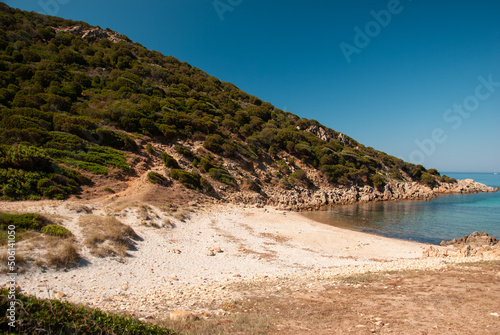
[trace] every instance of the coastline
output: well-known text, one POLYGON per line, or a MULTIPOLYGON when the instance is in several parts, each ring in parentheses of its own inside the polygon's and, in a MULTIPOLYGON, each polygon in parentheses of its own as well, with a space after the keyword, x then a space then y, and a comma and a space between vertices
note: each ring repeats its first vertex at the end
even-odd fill
POLYGON ((382 191, 369 186, 352 186, 348 188, 334 188, 323 185, 312 189, 305 187, 300 187, 290 190, 285 190, 277 188, 263 188, 260 193, 250 192, 231 192, 224 198, 225 202, 240 204, 255 205, 259 207, 270 206, 281 210, 296 211, 308 211, 324 209, 331 206, 382 201, 423 200, 429 200, 443 194, 467 194, 483 192, 498 192, 499 188, 488 186, 470 179, 466 179, 451 183, 441 182, 432 187, 415 182, 400 182, 392 181, 386 184, 382 191))
POLYGON ((155 221, 171 220, 173 228, 158 228, 142 224, 138 218, 138 205, 116 207, 114 203, 86 202, 43 201, 39 202, 25 202, 22 207, 17 203, 6 203, 4 208, 11 211, 33 212, 63 218, 62 224, 75 233, 76 238, 81 240, 77 219, 86 213, 79 211, 84 205, 95 215, 113 216, 134 229, 141 239, 126 258, 101 258, 91 255, 86 247, 82 245, 80 254, 85 261, 81 266, 67 271, 45 270, 34 267, 20 276, 18 283, 24 292, 43 298, 53 298, 87 305, 109 311, 125 312, 152 318, 168 317, 168 311, 183 309, 199 313, 206 311, 221 313, 220 302, 233 300, 242 296, 241 286, 259 283, 287 282, 292 287, 327 279, 332 280, 357 273, 417 269, 434 269, 444 267, 447 263, 477 261, 484 258, 421 258, 429 244, 396 239, 324 225, 304 217, 299 213, 254 206, 220 205, 196 206, 183 215, 190 218, 182 219, 151 204, 149 215, 155 221))

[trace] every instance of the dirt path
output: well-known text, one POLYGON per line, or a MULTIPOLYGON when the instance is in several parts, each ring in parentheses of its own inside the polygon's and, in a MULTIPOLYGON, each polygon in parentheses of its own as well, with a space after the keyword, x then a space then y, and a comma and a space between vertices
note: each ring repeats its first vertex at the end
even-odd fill
POLYGON ((247 296, 243 299, 233 301, 222 306, 228 314, 227 320, 202 320, 167 324, 177 329, 197 334, 374 334, 500 334, 500 261, 450 265, 442 270, 410 271, 357 275, 337 281, 319 281, 304 285, 297 283, 283 283, 279 286, 263 284, 245 288, 247 296))

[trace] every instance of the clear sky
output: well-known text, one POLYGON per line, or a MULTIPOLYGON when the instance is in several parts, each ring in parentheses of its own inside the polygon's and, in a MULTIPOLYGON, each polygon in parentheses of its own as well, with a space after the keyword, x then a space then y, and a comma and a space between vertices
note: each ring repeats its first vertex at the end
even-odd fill
POLYGON ((500 1, 445 0, 333 0, 317 1, 279 0, 150 0, 141 2, 125 0, 16 0, 4 2, 14 7, 86 22, 115 30, 147 47, 187 62, 222 80, 231 82, 244 91, 300 116, 316 120, 329 127, 346 134, 366 145, 406 160, 443 171, 500 172, 500 1))

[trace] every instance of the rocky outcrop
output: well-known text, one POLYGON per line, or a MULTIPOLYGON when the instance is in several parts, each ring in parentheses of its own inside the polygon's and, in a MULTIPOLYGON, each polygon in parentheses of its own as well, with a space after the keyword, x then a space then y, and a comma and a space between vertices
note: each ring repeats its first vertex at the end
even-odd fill
POLYGON ((328 142, 336 140, 340 143, 345 146, 345 145, 352 146, 347 136, 342 133, 337 133, 329 131, 329 129, 325 129, 325 128, 318 125, 313 125, 309 127, 305 130, 313 134, 323 141, 328 142))
POLYGON ((116 32, 95 27, 88 28, 84 28, 81 26, 73 26, 69 27, 63 27, 65 28, 54 27, 54 30, 57 32, 63 31, 64 32, 79 36, 82 38, 87 38, 90 42, 94 42, 99 41, 103 39, 108 39, 115 43, 123 39, 122 35, 116 32))
POLYGON ((490 192, 494 192, 498 191, 498 187, 494 188, 477 182, 471 179, 466 179, 464 180, 458 180, 457 183, 442 183, 437 187, 433 189, 435 193, 439 194, 454 193, 467 193, 490 192))
POLYGON ((464 237, 458 239, 454 239, 450 241, 443 241, 439 244, 442 246, 455 246, 462 247, 468 245, 475 247, 480 246, 493 246, 499 243, 499 241, 496 237, 490 236, 485 232, 478 232, 476 231, 469 235, 465 235, 464 237))
POLYGON ((329 134, 328 134, 326 130, 322 127, 317 125, 314 125, 309 127, 305 130, 313 134, 322 140, 326 142, 328 142, 332 140, 334 138, 329 134))
POLYGON ((281 209, 297 211, 316 210, 330 205, 347 204, 376 201, 421 200, 429 200, 436 197, 437 194, 450 193, 464 193, 493 192, 497 189, 470 180, 460 181, 456 183, 442 183, 434 188, 414 182, 396 182, 392 181, 385 185, 384 190, 378 190, 370 186, 332 187, 314 187, 316 188, 298 187, 287 190, 274 187, 263 187, 260 193, 242 191, 229 194, 224 198, 230 202, 256 205, 260 207, 268 205, 281 209))
POLYGON ((479 257, 485 259, 500 259, 500 244, 498 239, 483 232, 476 232, 458 239, 454 239, 450 241, 441 241, 441 247, 431 246, 424 251, 423 256, 426 257, 479 257))

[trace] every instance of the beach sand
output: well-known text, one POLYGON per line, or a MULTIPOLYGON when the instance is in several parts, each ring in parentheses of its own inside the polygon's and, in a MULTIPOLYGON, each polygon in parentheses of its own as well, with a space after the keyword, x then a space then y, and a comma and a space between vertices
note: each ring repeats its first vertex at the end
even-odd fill
POLYGON ((83 259, 79 267, 62 270, 33 267, 18 277, 18 283, 25 292, 44 298, 58 297, 64 300, 112 311, 123 311, 151 317, 164 317, 171 310, 184 309, 198 313, 208 311, 209 305, 239 298, 242 292, 235 288, 244 283, 289 279, 297 282, 306 282, 321 278, 335 278, 355 273, 383 271, 412 268, 438 268, 444 264, 443 259, 421 258, 427 244, 388 238, 334 227, 315 222, 295 212, 285 212, 270 208, 258 208, 232 205, 194 206, 186 210, 173 212, 148 205, 148 220, 159 222, 169 221, 169 228, 155 228, 140 219, 139 206, 117 206, 113 203, 99 202, 82 203, 49 201, 19 203, 7 202, 1 204, 4 210, 14 212, 35 212, 59 219, 61 224, 74 233, 83 259), (114 216, 123 223, 131 226, 140 237, 135 243, 135 250, 129 250, 127 257, 101 258, 92 255, 83 243, 82 227, 78 223, 79 217, 90 213, 99 216, 114 216))

